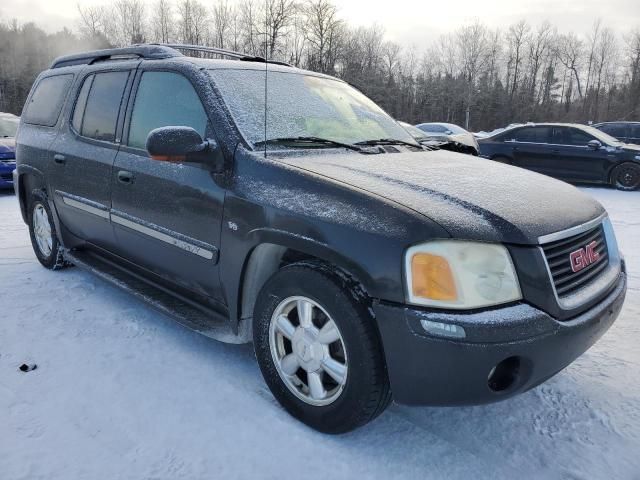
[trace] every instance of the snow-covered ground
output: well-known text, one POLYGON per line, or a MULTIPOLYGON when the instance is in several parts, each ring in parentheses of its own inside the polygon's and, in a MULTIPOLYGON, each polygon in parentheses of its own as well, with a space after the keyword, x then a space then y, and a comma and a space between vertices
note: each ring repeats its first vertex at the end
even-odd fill
POLYGON ((493 478, 640 479, 640 252, 640 194, 601 189, 585 189, 604 204, 611 215, 630 273, 628 298, 620 318, 600 342, 563 372, 533 391, 499 404, 465 408, 411 408, 392 405, 382 417, 356 432, 337 437, 318 434, 292 419, 280 408, 264 385, 250 346, 227 346, 198 335, 165 318, 124 293, 77 268, 53 273, 42 268, 34 258, 14 195, 0 194, 0 479, 81 479, 328 478, 493 478), (37 362, 37 370, 27 373, 18 372, 19 364, 37 362))

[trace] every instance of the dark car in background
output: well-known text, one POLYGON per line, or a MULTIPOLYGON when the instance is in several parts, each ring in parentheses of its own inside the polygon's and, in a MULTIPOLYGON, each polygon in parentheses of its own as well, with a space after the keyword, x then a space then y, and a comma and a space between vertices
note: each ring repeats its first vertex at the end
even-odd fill
POLYGON ((620 121, 614 122, 604 122, 593 125, 593 127, 598 129, 619 140, 625 143, 640 145, 640 122, 620 121))
POLYGON ((419 129, 425 133, 429 137, 435 141, 442 142, 451 146, 447 149, 469 154, 478 155, 479 150, 478 143, 474 135, 463 128, 457 125, 449 123, 431 122, 427 123, 422 123, 414 125, 419 129))
POLYGON ((8 113, 4 113, 0 112, 0 190, 4 190, 13 188, 13 184, 12 173, 15 168, 15 138, 20 119, 16 116, 8 113))
POLYGON ((530 124, 506 130, 494 136, 479 140, 480 156, 493 160, 531 170, 570 182, 607 184, 622 190, 636 190, 640 185, 640 146, 623 143, 611 136, 595 128, 577 124, 543 123, 545 124, 530 124))

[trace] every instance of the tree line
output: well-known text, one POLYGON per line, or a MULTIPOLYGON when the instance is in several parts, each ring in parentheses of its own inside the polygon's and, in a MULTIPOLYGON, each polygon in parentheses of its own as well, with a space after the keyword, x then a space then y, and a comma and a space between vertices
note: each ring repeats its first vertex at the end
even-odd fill
POLYGON ((609 120, 640 120, 640 27, 624 32, 617 32, 596 19, 588 32, 582 35, 562 31, 548 22, 532 25, 524 20, 503 28, 492 29, 478 21, 463 24, 427 45, 403 46, 387 39, 382 26, 353 27, 340 17, 339 8, 329 0, 242 0, 232 3, 227 0, 118 0, 101 6, 79 7, 77 25, 56 33, 46 33, 34 23, 20 24, 16 21, 0 21, 0 110, 19 113, 34 79, 56 56, 78 51, 147 42, 168 43, 175 42, 218 47, 283 61, 299 67, 334 75, 356 86, 396 118, 413 123, 425 121, 443 121, 466 125, 473 130, 486 130, 516 122, 539 121, 568 121, 585 123, 609 120))

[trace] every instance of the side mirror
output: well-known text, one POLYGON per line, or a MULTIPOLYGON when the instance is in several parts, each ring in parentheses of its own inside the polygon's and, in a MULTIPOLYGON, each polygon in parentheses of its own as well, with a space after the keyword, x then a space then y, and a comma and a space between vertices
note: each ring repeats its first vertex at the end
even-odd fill
POLYGON ((598 140, 595 139, 590 141, 587 144, 588 148, 592 149, 593 150, 598 150, 602 147, 602 143, 598 140))
POLYGON ((146 148, 152 159, 160 161, 175 162, 175 163, 188 162, 204 163, 207 157, 207 153, 212 152, 216 147, 215 142, 211 140, 204 142, 199 133, 190 127, 180 126, 168 126, 152 130, 147 137, 146 148))

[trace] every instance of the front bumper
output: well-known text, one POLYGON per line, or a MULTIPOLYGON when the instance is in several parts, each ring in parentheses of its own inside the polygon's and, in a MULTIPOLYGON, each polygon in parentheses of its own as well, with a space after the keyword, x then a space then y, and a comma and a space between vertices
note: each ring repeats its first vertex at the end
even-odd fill
POLYGON ((523 303, 478 313, 444 313, 422 310, 379 302, 373 306, 381 335, 394 399, 398 403, 418 405, 470 405, 499 401, 533 388, 562 370, 590 347, 607 331, 619 314, 626 294, 626 274, 622 271, 612 291, 600 302, 574 319, 558 321, 539 309, 523 303), (427 334, 420 321, 424 320, 465 328, 465 338, 449 338, 427 334))

